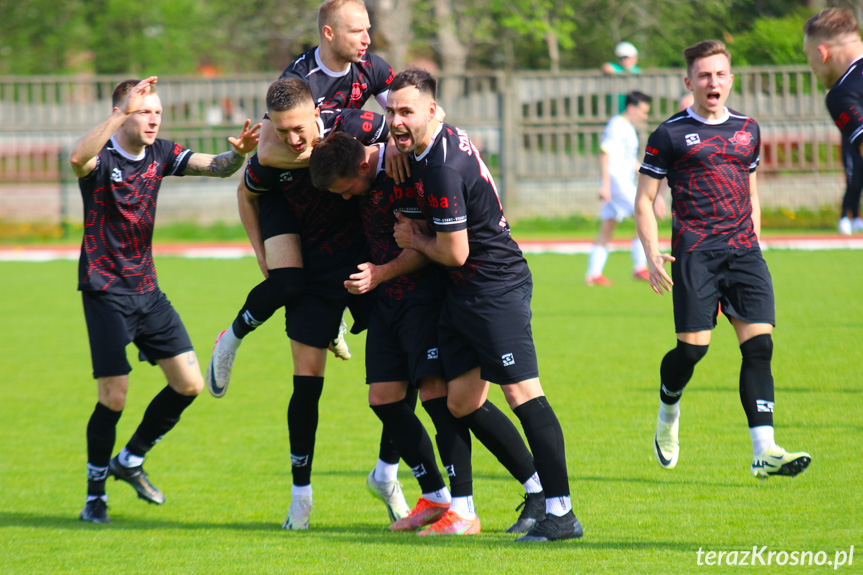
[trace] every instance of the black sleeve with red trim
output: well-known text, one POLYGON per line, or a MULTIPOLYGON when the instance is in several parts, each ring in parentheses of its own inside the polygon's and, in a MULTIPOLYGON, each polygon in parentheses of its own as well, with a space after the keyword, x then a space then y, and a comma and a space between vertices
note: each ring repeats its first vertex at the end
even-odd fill
POLYGON ((845 138, 856 147, 860 146, 863 141, 863 95, 855 91, 836 89, 828 92, 826 100, 827 107, 835 124, 840 130, 845 138))

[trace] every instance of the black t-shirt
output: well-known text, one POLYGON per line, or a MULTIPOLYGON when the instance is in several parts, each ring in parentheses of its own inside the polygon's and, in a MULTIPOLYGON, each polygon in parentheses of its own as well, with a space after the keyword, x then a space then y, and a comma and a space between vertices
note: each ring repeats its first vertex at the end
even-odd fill
MULTIPOLYGON (((381 145, 377 178, 367 196, 358 197, 363 227, 370 252, 370 261, 377 265, 383 265, 395 259, 402 251, 394 240, 393 227, 396 221, 395 213, 399 208, 406 209, 411 203, 417 211, 416 202, 403 197, 405 186, 397 186, 393 180, 387 176, 383 169, 384 147, 381 145)), ((381 296, 395 300, 436 298, 442 295, 442 287, 438 266, 428 265, 413 273, 402 275, 382 283, 376 288, 376 292, 381 296)))
POLYGON ((828 93, 826 97, 827 107, 836 125, 841 131, 844 138, 857 150, 863 141, 863 57, 854 62, 828 93))
POLYGON ((469 254, 465 264, 459 267, 446 267, 449 284, 454 291, 461 293, 481 293, 515 287, 530 278, 530 271, 519 247, 511 235, 492 176, 464 130, 441 123, 427 149, 419 156, 413 155, 411 159, 415 200, 434 232, 452 232, 467 230, 469 245, 469 254))
MULTIPOLYGON (((356 247, 363 245, 363 234, 356 201, 346 201, 336 194, 316 189, 312 184, 308 168, 286 170, 260 165, 256 154, 247 163, 244 178, 245 186, 253 193, 280 193, 285 195, 300 230, 304 267, 308 270, 324 269, 353 261, 356 256, 356 247)), ((387 137, 387 130, 383 116, 368 111, 354 110, 322 110, 318 123, 319 134, 323 137, 333 131, 343 131, 354 136, 364 144, 369 145, 387 137)))
POLYGON ((750 173, 755 171, 759 162, 760 134, 759 126, 754 120, 732 110, 727 110, 723 118, 716 120, 705 120, 687 109, 666 120, 649 137, 640 173, 658 179, 667 177, 672 196, 672 212, 674 216, 672 239, 672 254, 699 251, 758 247, 758 242, 754 232, 750 196, 750 173))
POLYGON ((377 55, 366 53, 358 63, 351 63, 347 70, 337 72, 326 69, 320 60, 317 47, 304 53, 284 70, 280 78, 295 77, 305 81, 309 86, 316 104, 320 109, 349 108, 357 109, 362 107, 368 99, 386 92, 394 76, 392 68, 381 58, 377 55))
POLYGON ((95 169, 88 175, 78 180, 84 206, 84 233, 79 263, 79 278, 78 289, 82 291, 103 291, 120 294, 142 294, 156 290, 158 286, 152 253, 152 241, 157 200, 162 178, 167 175, 182 176, 193 152, 179 144, 161 139, 146 147, 141 157, 134 157, 122 150, 113 138, 99 152, 95 169))

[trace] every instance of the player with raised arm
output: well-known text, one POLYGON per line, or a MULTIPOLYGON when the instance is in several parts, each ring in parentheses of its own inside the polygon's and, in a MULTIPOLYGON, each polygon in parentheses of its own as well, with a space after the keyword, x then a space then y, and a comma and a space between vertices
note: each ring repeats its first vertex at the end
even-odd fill
POLYGON ((98 402, 87 426, 88 465, 88 493, 80 520, 98 523, 109 523, 105 485, 108 475, 129 483, 143 500, 161 505, 166 498, 149 480, 142 467, 146 454, 173 426, 203 388, 199 365, 190 340, 181 319, 158 285, 152 253, 152 237, 158 194, 163 176, 197 175, 227 177, 242 166, 245 155, 256 148, 260 124, 250 128, 248 120, 238 138, 228 138, 233 150, 217 155, 194 153, 180 144, 157 138, 161 123, 162 103, 155 89, 157 78, 153 76, 142 81, 130 80, 119 83, 113 93, 113 110, 109 117, 79 139, 70 153, 70 162, 79 182, 84 208, 84 234, 79 264, 79 281, 90 344, 94 377, 97 381, 98 402), (154 397, 132 438, 116 457, 111 457, 116 438, 116 427, 125 405, 131 367, 126 358, 126 346, 133 341, 138 348, 140 360, 159 365, 167 378, 167 386, 154 397))
MULTIPOLYGON (((363 0, 323 0, 318 12, 318 25, 320 45, 304 53, 285 69, 280 78, 296 78, 309 86, 315 106, 322 110, 359 109, 373 96, 384 108, 386 101, 386 93, 393 74, 391 67, 381 58, 368 52, 370 22, 363 0)), ((216 397, 223 397, 229 384, 235 358, 243 338, 260 325, 278 309, 293 302, 303 292, 305 279, 299 242, 280 243, 280 238, 271 238, 267 265, 259 260, 268 281, 251 291, 233 323, 217 338, 206 379, 207 390, 216 397)), ((287 144, 274 128, 269 118, 264 118, 257 160, 261 165, 288 170, 307 166, 308 156, 297 156, 297 148, 287 144)), ((344 337, 346 325, 342 322, 339 334, 328 346, 338 358, 348 359, 352 356, 344 337)))
MULTIPOLYGON (((390 526, 391 530, 415 530, 445 518, 446 514, 464 518, 472 504, 471 438, 465 419, 455 419, 447 408, 447 389, 440 363, 437 342, 437 320, 440 315, 443 292, 439 266, 424 266, 430 260, 413 249, 399 249, 393 236, 396 212, 422 217, 415 199, 415 187, 411 181, 397 185, 383 170, 384 145, 365 146, 345 133, 334 133, 315 146, 310 163, 310 171, 316 187, 337 193, 347 200, 355 198, 359 201, 365 233, 371 250, 371 261, 361 264, 344 286, 354 294, 374 290, 376 297, 368 331, 366 349, 366 366, 370 406, 382 421, 420 483, 422 495, 411 514, 390 526), (436 469, 433 449, 424 428, 405 399, 409 384, 417 386, 422 404, 434 422, 441 460, 448 472, 452 493, 451 502, 440 496, 446 490, 436 469)), ((506 531, 512 533, 526 532, 545 517, 544 494, 529 451, 511 421, 488 401, 473 430, 525 489, 520 518, 506 531)), ((445 521, 452 529, 425 529, 419 535, 472 534, 480 532, 479 518, 467 521, 445 521)))
MULTIPOLYGON (((256 156, 250 159, 238 193, 242 221, 264 271, 273 269, 272 257, 283 257, 279 247, 292 242, 300 252, 300 262, 305 264, 304 288, 294 301, 285 306, 286 330, 290 341, 294 368, 293 391, 288 409, 288 418, 293 480, 291 505, 284 525, 285 529, 308 529, 312 501, 311 473, 318 416, 318 403, 323 388, 327 344, 336 334, 345 306, 350 309, 357 326, 364 328, 367 322, 369 297, 348 295, 342 283, 362 260, 365 246, 361 222, 355 205, 313 188, 307 165, 312 148, 324 136, 332 131, 347 130, 369 144, 386 137, 387 129, 381 115, 359 110, 319 110, 314 104, 308 86, 296 78, 279 79, 271 85, 267 94, 268 113, 276 132, 290 147, 295 157, 294 168, 288 170, 262 166, 256 156)), ((392 522, 410 512, 396 477, 398 451, 382 438, 381 458, 367 480, 367 487, 386 504, 392 522), (378 472, 385 477, 376 480, 378 472)))
MULTIPOLYGON (((536 355, 530 325, 531 273, 519 247, 513 240, 491 174, 465 132, 436 120, 436 79, 423 70, 411 69, 398 74, 391 85, 386 112, 390 132, 400 152, 409 153, 417 203, 428 222, 430 233, 400 213, 394 231, 399 247, 415 249, 446 268, 446 295, 438 326, 440 354, 448 387, 448 407, 476 433, 490 414, 487 399, 489 381, 499 384, 509 405, 522 424, 545 495, 546 517, 516 541, 540 542, 582 537, 582 527, 572 511, 562 428, 540 385, 536 355)), ((476 513, 470 504, 465 515, 450 513, 430 528, 445 533, 468 524, 476 513)))
POLYGON ((707 352, 720 308, 736 332, 742 357, 739 383, 740 399, 747 417, 753 454, 750 472, 762 479, 774 475, 794 476, 806 469, 812 458, 805 452, 791 453, 774 444, 774 383, 771 369, 775 307, 772 280, 759 246, 760 210, 755 171, 759 161, 760 131, 756 121, 724 106, 733 85, 729 52, 722 42, 708 39, 684 50, 687 66, 686 87, 694 93, 694 105, 664 121, 649 137, 639 177, 635 209, 637 229, 647 256, 651 288, 658 294, 672 290, 677 345, 663 357, 660 369, 660 404, 653 445, 655 455, 662 468, 675 468, 679 457, 679 401, 697 363, 707 352), (665 177, 671 189, 674 220, 671 255, 660 253, 653 202, 665 177), (671 262, 671 277, 664 271, 665 262, 671 262))

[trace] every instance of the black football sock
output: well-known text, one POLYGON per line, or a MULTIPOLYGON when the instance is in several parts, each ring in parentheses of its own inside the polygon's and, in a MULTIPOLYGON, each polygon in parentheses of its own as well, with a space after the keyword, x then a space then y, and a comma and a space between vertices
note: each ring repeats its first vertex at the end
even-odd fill
POLYGON ((753 337, 740 345, 742 360, 739 389, 741 402, 746 413, 749 427, 766 426, 773 426, 774 392, 774 382, 771 370, 771 366, 773 346, 771 334, 762 334, 753 337))
POLYGON ((436 440, 441 460, 448 474, 450 485, 450 490, 453 497, 466 497, 472 495, 472 479, 471 442, 470 431, 465 423, 452 415, 447 406, 447 397, 426 400, 422 405, 429 415, 436 428, 436 440))
MULTIPOLYGON (((384 462, 391 465, 398 465, 400 458, 400 454, 399 443, 394 441, 389 432, 385 424, 381 436, 379 448, 379 459, 384 462)), ((417 391, 415 387, 408 386, 405 398, 403 401, 412 414, 415 409, 417 398, 417 391)))
POLYGON ((664 357, 661 364, 660 373, 661 381, 660 398, 663 403, 670 405, 678 402, 686 385, 690 380, 694 372, 694 367, 706 354, 709 346, 692 345, 678 340, 676 347, 668 352, 664 357))
POLYGON ((521 423, 534 458, 534 462, 547 499, 557 497, 570 496, 567 472, 564 438, 560 423, 544 395, 530 400, 515 408, 514 412, 519 419, 521 423))
POLYGON ((277 268, 268 270, 269 276, 250 291, 244 304, 232 325, 233 332, 238 338, 242 338, 270 318, 279 308, 289 304, 304 292, 304 268, 277 268))
POLYGON ((525 483, 535 472, 533 457, 512 421, 493 404, 487 400, 480 408, 462 419, 480 442, 491 452, 519 483, 525 483))
POLYGON ((175 426, 180 419, 182 413, 194 400, 196 396, 184 396, 167 385, 150 403, 139 426, 126 447, 129 453, 142 457, 169 431, 175 426))
POLYGON ((422 424, 415 414, 403 400, 393 403, 370 407, 382 422, 387 436, 391 438, 401 456, 410 467, 413 475, 417 479, 423 493, 429 493, 443 489, 445 485, 437 467, 434 451, 431 440, 422 424))
POLYGON ((116 440, 116 426, 123 412, 116 412, 98 402, 89 420, 86 432, 88 455, 88 495, 100 496, 105 494, 105 483, 107 476, 107 469, 116 440))
POLYGON ((293 479, 293 484, 299 486, 309 485, 311 481, 311 470, 314 451, 316 431, 318 422, 318 406, 323 386, 324 378, 312 376, 293 376, 293 392, 290 400, 287 414, 293 479))

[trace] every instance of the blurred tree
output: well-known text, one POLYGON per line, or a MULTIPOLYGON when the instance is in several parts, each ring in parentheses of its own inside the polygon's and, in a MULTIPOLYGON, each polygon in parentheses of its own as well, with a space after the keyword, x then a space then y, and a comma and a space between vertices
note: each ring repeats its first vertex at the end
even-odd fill
MULTIPOLYGON (((682 49, 707 37, 726 40, 735 56, 735 64, 798 63, 802 31, 795 26, 829 2, 825 0, 567 0, 368 0, 373 20, 374 49, 383 53, 397 69, 413 58, 433 58, 447 74, 473 69, 596 69, 611 57, 615 43, 625 40, 638 46, 640 67, 682 67, 682 49)), ((203 68, 227 73, 269 71, 279 73, 296 55, 319 42, 315 17, 320 0, 249 0, 241 6, 225 0, 152 0, 146 3, 109 0, 0 0, 0 74, 39 74, 84 72, 143 74, 154 72, 161 74, 190 73, 203 68)), ((847 6, 863 17, 863 0, 831 0, 828 4, 847 6)))
POLYGON ((410 48, 414 36, 411 24, 416 0, 369 0, 367 3, 371 17, 373 44, 372 49, 383 58, 397 71, 404 69, 408 61, 410 48))
POLYGON ((88 30, 84 16, 83 0, 0 0, 0 74, 33 74, 72 73, 82 71, 79 67, 86 58, 81 58, 81 53, 86 51, 88 30))
POLYGON ((804 24, 811 14, 809 9, 799 9, 796 13, 779 18, 760 18, 756 20, 751 30, 735 37, 731 47, 735 66, 806 64, 807 60, 802 50, 803 34, 802 30, 804 24))

